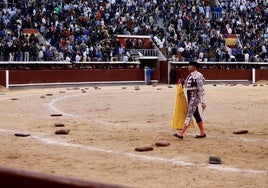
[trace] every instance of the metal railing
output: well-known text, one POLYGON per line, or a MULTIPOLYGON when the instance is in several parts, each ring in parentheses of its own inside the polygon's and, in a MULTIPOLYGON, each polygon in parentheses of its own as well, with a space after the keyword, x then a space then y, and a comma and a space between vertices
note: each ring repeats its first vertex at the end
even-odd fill
POLYGON ((135 60, 139 59, 141 57, 158 57, 160 61, 161 60, 166 60, 165 56, 161 53, 161 52, 158 48, 156 49, 126 49, 127 52, 129 52, 131 57, 134 57, 135 60))

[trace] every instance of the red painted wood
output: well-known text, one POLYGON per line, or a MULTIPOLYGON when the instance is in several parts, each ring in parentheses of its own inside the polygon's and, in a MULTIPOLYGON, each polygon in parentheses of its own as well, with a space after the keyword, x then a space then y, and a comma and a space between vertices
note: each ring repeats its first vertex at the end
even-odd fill
POLYGON ((25 188, 76 188, 123 188, 122 186, 112 185, 90 181, 87 181, 78 179, 52 175, 35 172, 28 171, 11 168, 4 167, 0 167, 0 186, 4 188, 10 188, 14 187, 25 188))
POLYGON ((10 70, 10 84, 15 84, 40 83, 75 82, 94 82, 115 81, 144 81, 144 69, 112 69, 108 70, 96 69, 84 69, 82 70, 10 70))
MULTIPOLYGON (((204 76, 206 80, 252 80, 252 70, 250 69, 211 69, 199 69, 199 70, 204 76)), ((182 76, 180 77, 185 79, 189 73, 187 69, 185 68, 180 68, 178 71, 178 73, 182 76)), ((268 69, 266 72, 268 73, 268 69)))
POLYGON ((268 80, 268 69, 256 69, 256 79, 255 77, 256 81, 261 80, 268 80))
MULTIPOLYGON (((76 69, 77 70, 72 69, 54 70, 49 69, 47 70, 9 70, 9 84, 20 84, 43 83, 52 83, 75 82, 96 82, 129 81, 144 81, 144 69, 80 69, 82 70, 76 69)), ((204 76, 206 80, 252 80, 252 69, 198 69, 204 76)), ((151 80, 158 80, 159 83, 163 83, 167 84, 168 76, 168 72, 167 63, 161 63, 159 68, 155 68, 151 80)), ((255 81, 262 80, 268 80, 268 69, 256 69, 256 77, 255 81)), ((186 78, 189 73, 186 68, 178 68, 177 71, 181 78, 186 78)), ((5 77, 5 70, 0 70, 0 85, 5 86, 6 82, 5 77)))
POLYGON ((161 62, 160 65, 159 79, 157 79, 161 82, 159 83, 168 83, 168 74, 169 76, 168 67, 168 63, 167 61, 165 62, 161 62))
POLYGON ((5 76, 5 70, 0 70, 0 85, 5 86, 6 81, 5 76))

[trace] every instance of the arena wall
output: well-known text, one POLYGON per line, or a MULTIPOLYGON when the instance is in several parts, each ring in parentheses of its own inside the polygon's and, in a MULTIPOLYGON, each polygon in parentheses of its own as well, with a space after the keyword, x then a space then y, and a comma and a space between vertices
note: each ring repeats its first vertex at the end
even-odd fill
MULTIPOLYGON (((135 68, 125 69, 121 68, 119 69, 61 69, 53 70, 49 69, 45 70, 0 70, 0 85, 7 87, 7 83, 9 87, 16 86, 46 84, 64 84, 68 83, 72 84, 81 83, 138 83, 144 83, 145 77, 144 69, 139 68, 135 68), (8 75, 8 81, 7 78, 7 73, 8 75)), ((245 81, 254 83, 260 80, 268 80, 268 69, 231 69, 203 68, 198 70, 203 74, 207 81, 245 81)), ((151 80, 154 82, 166 84, 169 83, 169 68, 167 63, 161 63, 159 67, 154 68, 153 74, 151 80)), ((188 71, 186 67, 180 67, 176 69, 179 78, 186 78, 188 74, 188 71)))
POLYGON ((9 82, 10 84, 14 84, 41 83, 48 83, 71 82, 96 82, 117 81, 126 81, 124 80, 133 81, 140 81, 144 80, 144 71, 141 69, 113 69, 109 70, 95 69, 84 69, 80 70, 10 70, 9 77, 10 75, 9 82))
MULTIPOLYGON (((214 80, 218 81, 223 80, 234 80, 232 81, 239 80, 244 80, 251 81, 252 79, 252 70, 250 69, 240 70, 242 69, 203 69, 199 69, 199 70, 204 76, 206 80, 214 80)), ((179 74, 181 78, 186 78, 189 73, 187 69, 185 68, 180 68, 182 69, 178 69, 178 74, 179 74)))
POLYGON ((54 187, 61 188, 123 188, 123 186, 116 185, 112 185, 90 181, 88 181, 72 178, 64 177, 62 176, 50 175, 37 172, 28 171, 17 169, 4 167, 0 167, 0 182, 1 187, 6 188, 16 187, 25 188, 50 188, 54 187))
MULTIPOLYGON (((266 62, 199 62, 200 68, 199 66, 199 70, 204 76, 207 81, 224 82, 249 82, 254 83, 260 80, 268 80, 268 63, 266 62)), ((178 78, 183 78, 185 79, 189 73, 187 69, 187 66, 188 62, 176 62, 172 61, 168 63, 168 70, 170 71, 172 66, 175 67, 178 78)), ((168 75, 168 80, 170 80, 170 78, 168 75)))
POLYGON ((263 80, 268 80, 268 69, 256 69, 256 81, 263 80))
POLYGON ((5 72, 7 71, 3 70, 0 70, 0 85, 5 86, 6 86, 5 82, 6 84, 6 78, 5 80, 6 73, 5 72))
MULTIPOLYGON (((15 86, 23 85, 54 84, 65 84, 70 83, 68 84, 83 83, 106 83, 119 82, 117 83, 124 82, 139 82, 144 83, 145 74, 143 69, 108 69, 110 70, 102 69, 84 69, 80 70, 74 69, 67 70, 61 69, 55 70, 8 70, 9 79, 8 82, 8 86, 6 82, 6 71, 1 69, 0 74, 0 84, 5 87, 10 87, 15 86)), ((158 68, 155 68, 152 76, 151 80, 158 82, 158 72, 159 72, 158 68)))

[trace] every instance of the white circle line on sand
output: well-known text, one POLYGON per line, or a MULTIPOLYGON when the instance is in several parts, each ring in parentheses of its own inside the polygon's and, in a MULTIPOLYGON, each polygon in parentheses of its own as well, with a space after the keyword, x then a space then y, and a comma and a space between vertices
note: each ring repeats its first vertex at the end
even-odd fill
MULTIPOLYGON (((58 146, 71 147, 80 148, 92 151, 99 152, 110 153, 122 156, 127 156, 147 161, 154 162, 170 163, 171 164, 181 166, 197 166, 201 168, 205 168, 215 170, 222 172, 231 173, 235 173, 256 174, 267 174, 267 171, 261 170, 243 169, 231 167, 229 167, 225 165, 208 165, 203 163, 199 164, 184 161, 176 158, 172 158, 156 157, 140 154, 137 154, 129 152, 124 152, 95 147, 83 145, 81 144, 74 144, 66 142, 50 139, 52 138, 46 138, 38 136, 30 136, 33 138, 37 140, 46 144, 49 144, 58 146)), ((11 133, 15 132, 12 130, 0 129, 0 132, 11 133)))
MULTIPOLYGON (((64 112, 64 110, 60 110, 60 109, 56 107, 55 103, 61 100, 70 98, 75 97, 83 96, 86 94, 74 94, 76 95, 71 95, 65 96, 58 98, 53 99, 52 101, 48 103, 49 108, 53 110, 53 111, 57 113, 62 114, 65 116, 74 117, 80 117, 78 118, 85 117, 86 116, 74 114, 64 112)), ((93 118, 90 120, 96 123, 101 124, 108 126, 122 126, 122 125, 117 123, 113 123, 107 120, 98 118, 99 119, 93 118)), ((88 119, 90 117, 88 116, 87 116, 88 119)))
MULTIPOLYGON (((54 112, 59 113, 60 113, 66 116, 77 117, 82 117, 81 115, 73 114, 64 112, 64 110, 60 110, 60 109, 56 107, 55 103, 61 100, 70 98, 82 96, 89 95, 89 93, 85 93, 81 94, 82 93, 78 94, 74 94, 61 97, 53 99, 52 101, 48 103, 48 105, 54 112)), ((117 91, 105 91, 107 94, 107 92, 114 93, 118 93, 123 91, 119 91, 115 90, 117 91)), ((100 91, 96 91, 96 93, 100 93, 100 91)))
MULTIPOLYGON (((62 97, 56 98, 49 102, 48 105, 54 112, 63 114, 63 115, 67 116, 78 117, 82 117, 81 115, 73 114, 64 112, 64 110, 60 110, 60 109, 56 107, 55 103, 61 100, 70 98, 82 96, 89 95, 90 93, 86 92, 88 93, 81 93, 83 94, 79 93, 79 94, 66 95, 62 97)), ((116 90, 106 90, 105 93, 120 93, 124 91, 116 90)), ((97 90, 99 91, 95 91, 95 95, 96 93, 98 94, 102 92, 102 91, 97 90)), ((127 91, 130 92, 132 91, 127 91)))
POLYGON ((73 114, 64 112, 64 110, 60 110, 60 109, 56 107, 55 103, 61 100, 75 97, 84 96, 88 94, 89 93, 82 93, 84 94, 79 93, 81 94, 77 94, 67 95, 62 97, 56 98, 52 100, 47 104, 51 110, 52 109, 54 112, 62 114, 66 116, 77 117, 84 117, 81 115, 73 114))
POLYGON ((184 166, 198 166, 204 168, 213 169, 222 172, 234 172, 252 174, 265 174, 268 172, 266 171, 258 170, 246 169, 242 169, 238 168, 228 167, 224 165, 212 165, 200 164, 198 165, 195 163, 186 162, 182 160, 176 159, 171 159, 160 157, 155 157, 146 155, 130 153, 131 152, 124 152, 112 150, 109 150, 101 148, 83 145, 81 144, 75 144, 59 141, 53 140, 49 138, 43 138, 35 136, 33 138, 48 144, 63 146, 68 147, 75 147, 84 149, 92 151, 102 152, 106 153, 110 153, 118 155, 123 155, 133 157, 135 158, 153 162, 159 162, 170 163, 175 165, 184 166))
POLYGON ((81 115, 78 115, 67 113, 58 109, 54 104, 59 101, 63 99, 67 99, 73 97, 78 97, 83 95, 85 94, 75 94, 77 95, 72 95, 64 96, 59 98, 53 99, 50 103, 49 101, 48 105, 54 112, 62 114, 66 116, 77 117, 81 117, 81 115))
MULTIPOLYGON (((76 95, 71 95, 65 96, 58 98, 52 100, 48 105, 54 112, 62 114, 66 116, 77 117, 82 118, 80 117, 85 117, 85 116, 74 114, 67 113, 58 109, 55 105, 55 103, 63 99, 69 99, 67 98, 77 97, 85 95, 86 94, 74 94, 76 95)), ((268 142, 268 140, 264 139, 255 139, 241 138, 225 137, 228 139, 236 141, 251 142, 268 142)), ((121 126, 121 125, 120 124, 111 122, 108 120, 98 118, 98 119, 95 118, 91 120, 94 121, 96 123, 102 124, 106 126, 121 126)), ((211 138, 215 138, 218 139, 219 137, 212 136, 211 138)), ((115 92, 117 91, 113 91, 111 92, 115 92)), ((122 127, 126 127, 124 126, 122 126, 122 127)))

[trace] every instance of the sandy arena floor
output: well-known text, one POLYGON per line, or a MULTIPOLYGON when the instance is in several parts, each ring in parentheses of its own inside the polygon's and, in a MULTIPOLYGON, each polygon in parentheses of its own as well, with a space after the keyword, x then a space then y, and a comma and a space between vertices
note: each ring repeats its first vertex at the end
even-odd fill
POLYGON ((268 82, 261 82, 256 85, 205 85, 207 106, 203 116, 208 136, 204 139, 196 139, 192 137, 199 132, 197 127, 188 130, 183 141, 179 140, 172 135, 175 131, 171 129, 171 124, 175 95, 175 84, 171 88, 167 85, 147 86, 139 86, 140 90, 135 90, 135 86, 118 86, 82 87, 54 88, 7 90, 3 88, 0 91, 0 137, 0 165, 15 168, 106 183, 116 184, 130 187, 143 188, 147 187, 156 188, 201 187, 211 188, 220 187, 249 187, 265 188, 268 184, 268 82), (209 164, 208 156, 219 156, 222 160, 222 164, 209 164), (139 146, 153 146, 154 150, 145 152, 138 152, 133 149, 139 146), (170 142, 170 146, 164 147, 155 147, 155 142, 159 140, 166 140, 170 142), (55 131, 62 128, 71 130, 68 135, 56 135, 55 131), (244 129, 249 130, 247 134, 237 135, 232 132, 244 129), (30 137, 16 137, 14 133, 29 133, 30 137), (66 127, 55 127, 54 123, 62 123, 66 127), (62 116, 50 116, 54 114, 62 114, 62 116))

